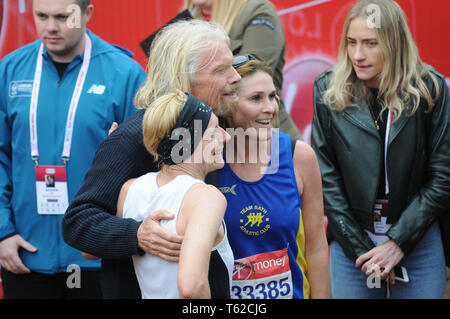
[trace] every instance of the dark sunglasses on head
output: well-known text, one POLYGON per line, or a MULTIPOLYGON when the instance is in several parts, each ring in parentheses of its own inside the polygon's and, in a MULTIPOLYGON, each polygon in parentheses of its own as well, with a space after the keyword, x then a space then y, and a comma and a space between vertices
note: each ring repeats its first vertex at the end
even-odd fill
POLYGON ((262 59, 255 55, 251 54, 244 54, 246 55, 242 55, 234 56, 233 61, 233 68, 237 69, 239 67, 243 65, 252 60, 262 61, 262 59))

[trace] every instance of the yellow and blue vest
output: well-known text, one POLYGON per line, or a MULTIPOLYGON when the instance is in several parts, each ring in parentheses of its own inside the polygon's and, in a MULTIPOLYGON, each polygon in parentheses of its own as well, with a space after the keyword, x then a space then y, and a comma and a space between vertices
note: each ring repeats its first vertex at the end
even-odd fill
POLYGON ((273 132, 272 137, 271 157, 268 169, 261 179, 255 182, 248 182, 241 179, 234 173, 228 163, 218 172, 219 180, 219 187, 227 200, 227 209, 224 217, 228 230, 228 238, 236 260, 233 279, 232 298, 300 298, 309 298, 310 289, 306 276, 307 267, 305 257, 305 235, 302 218, 302 205, 294 172, 290 137, 282 132, 273 132))

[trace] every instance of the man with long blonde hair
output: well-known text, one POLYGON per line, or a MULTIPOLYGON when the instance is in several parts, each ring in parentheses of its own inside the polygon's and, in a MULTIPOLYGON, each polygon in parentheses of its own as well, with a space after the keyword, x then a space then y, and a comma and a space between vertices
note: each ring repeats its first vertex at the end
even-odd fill
POLYGON ((445 285, 445 262, 437 219, 450 205, 450 169, 448 162, 450 155, 450 141, 449 132, 450 110, 448 89, 443 76, 421 61, 404 13, 398 4, 391 0, 363 0, 357 2, 348 14, 342 33, 338 62, 336 66, 320 75, 316 80, 314 88, 315 107, 312 132, 312 145, 317 154, 322 174, 325 211, 329 221, 328 231, 331 239, 330 270, 333 296, 337 298, 385 298, 388 292, 392 298, 442 298, 445 285))
POLYGON ((240 77, 232 66, 233 56, 229 48, 229 39, 221 26, 197 20, 178 22, 165 27, 153 42, 149 58, 147 79, 135 96, 135 106, 144 109, 138 112, 109 136, 99 148, 82 187, 70 205, 63 220, 63 233, 65 241, 74 247, 89 254, 103 258, 102 267, 103 293, 106 298, 140 298, 141 296, 130 256, 138 254, 142 255, 146 252, 169 261, 177 261, 182 238, 162 228, 159 224, 159 220, 172 218, 174 216, 162 211, 153 213, 141 222, 130 219, 120 219, 116 217, 117 199, 122 185, 128 180, 158 169, 158 165, 143 144, 142 122, 145 109, 157 98, 176 90, 191 93, 212 107, 217 110, 223 101, 234 100, 236 96, 236 84, 240 81, 240 77))

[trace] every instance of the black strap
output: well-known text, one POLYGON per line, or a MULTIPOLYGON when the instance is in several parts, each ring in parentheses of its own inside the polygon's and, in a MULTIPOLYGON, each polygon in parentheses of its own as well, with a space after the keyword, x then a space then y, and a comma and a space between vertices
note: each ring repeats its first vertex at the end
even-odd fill
POLYGON ((219 177, 217 171, 212 171, 214 172, 211 172, 206 175, 205 182, 207 184, 214 185, 214 186, 218 187, 219 183, 219 177))
POLYGON ((297 140, 292 138, 291 139, 291 143, 292 157, 294 156, 294 153, 297 140))

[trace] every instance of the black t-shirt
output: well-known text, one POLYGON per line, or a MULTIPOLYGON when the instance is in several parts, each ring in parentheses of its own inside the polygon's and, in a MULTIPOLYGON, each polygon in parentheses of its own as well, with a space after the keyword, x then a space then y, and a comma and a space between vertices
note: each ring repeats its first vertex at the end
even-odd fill
POLYGON ((68 67, 69 63, 64 63, 53 61, 54 64, 57 70, 60 77, 61 78, 63 74, 67 67, 68 67))
POLYGON ((368 101, 369 108, 373 109, 372 110, 372 114, 375 118, 373 120, 378 119, 378 124, 380 129, 378 131, 380 136, 381 142, 381 149, 380 168, 379 185, 378 183, 377 199, 387 199, 388 197, 385 193, 385 164, 384 160, 385 154, 385 139, 387 123, 388 111, 386 110, 381 115, 382 106, 381 99, 377 98, 379 90, 375 88, 369 88, 368 101))

